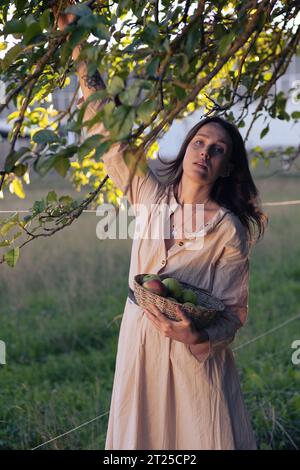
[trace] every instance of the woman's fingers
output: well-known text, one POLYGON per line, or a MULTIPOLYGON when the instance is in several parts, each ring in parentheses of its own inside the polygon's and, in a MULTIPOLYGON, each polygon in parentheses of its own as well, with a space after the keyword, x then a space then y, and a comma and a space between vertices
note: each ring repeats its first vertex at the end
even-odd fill
POLYGON ((145 309, 144 308, 144 312, 147 318, 159 329, 160 325, 158 321, 156 319, 154 315, 149 311, 145 309))
POLYGON ((159 309, 155 304, 151 304, 151 305, 147 310, 151 312, 161 323, 169 324, 170 322, 167 318, 159 309))

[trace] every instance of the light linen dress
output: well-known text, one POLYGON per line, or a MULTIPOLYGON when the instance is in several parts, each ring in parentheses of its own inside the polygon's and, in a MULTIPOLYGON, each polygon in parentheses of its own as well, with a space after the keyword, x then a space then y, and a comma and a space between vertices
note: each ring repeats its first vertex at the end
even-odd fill
MULTIPOLYGON (((113 386, 105 450, 211 450, 256 449, 256 442, 241 390, 234 358, 230 346, 238 329, 245 324, 248 313, 249 259, 250 248, 247 241, 246 232, 238 217, 229 210, 222 207, 207 224, 202 227, 202 237, 183 240, 183 245, 179 240, 167 251, 163 237, 156 239, 137 237, 133 240, 129 274, 129 286, 134 289, 133 279, 136 274, 147 273, 163 274, 208 290, 225 303, 226 309, 205 329, 209 338, 208 342, 196 345, 189 345, 164 336, 148 319, 141 308, 127 297, 120 328, 113 386)), ((180 214, 182 207, 177 201, 170 186, 159 200, 157 194, 161 184, 149 167, 146 176, 134 175, 130 188, 126 195, 130 204, 145 204, 149 209, 151 222, 155 225, 159 217, 162 204, 169 204, 174 216, 180 214)), ((129 171, 124 159, 121 145, 117 143, 102 157, 106 171, 117 187, 124 191, 129 178, 129 171)), ((97 104, 91 103, 85 113, 85 119, 90 119, 97 110, 97 104)), ((106 133, 102 124, 96 124, 90 129, 89 134, 106 133)))

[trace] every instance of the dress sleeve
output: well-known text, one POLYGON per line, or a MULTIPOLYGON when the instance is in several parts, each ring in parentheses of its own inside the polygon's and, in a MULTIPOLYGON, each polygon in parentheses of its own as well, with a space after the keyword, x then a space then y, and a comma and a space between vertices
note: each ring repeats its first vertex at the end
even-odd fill
POLYGON ((211 349, 226 346, 233 341, 236 333, 239 328, 245 324, 248 316, 249 273, 249 262, 247 241, 242 237, 236 236, 225 244, 224 251, 216 265, 212 293, 212 294, 224 302, 225 310, 216 316, 210 325, 205 328, 209 338, 211 349))
MULTIPOLYGON (((130 170, 125 162, 123 153, 124 143, 114 143, 105 154, 101 157, 108 175, 118 188, 125 194, 127 184, 129 183, 130 170)), ((141 176, 136 173, 133 175, 130 186, 127 189, 126 196, 130 204, 134 205, 148 201, 153 199, 153 197, 161 184, 156 177, 151 169, 148 167, 146 174, 141 176)), ((101 108, 103 104, 100 100, 96 100, 90 102, 87 106, 84 113, 83 122, 92 119, 101 108)), ((100 122, 93 125, 87 132, 88 136, 94 135, 98 133, 102 135, 109 136, 109 132, 105 128, 102 122, 100 122)), ((84 102, 84 98, 82 96, 77 103, 77 108, 80 109, 84 102)))
POLYGON ((246 235, 242 235, 235 232, 234 236, 226 243, 216 264, 213 280, 212 294, 224 302, 225 308, 222 312, 218 313, 211 323, 204 330, 207 334, 209 339, 207 342, 189 346, 192 352, 201 362, 212 356, 218 349, 226 347, 234 340, 237 330, 245 324, 248 316, 249 275, 249 248, 246 235))

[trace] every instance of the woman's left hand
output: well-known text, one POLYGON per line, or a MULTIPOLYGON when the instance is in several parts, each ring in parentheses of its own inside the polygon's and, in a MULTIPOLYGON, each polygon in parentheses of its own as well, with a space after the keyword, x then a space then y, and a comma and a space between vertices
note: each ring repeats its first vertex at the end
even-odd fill
POLYGON ((148 309, 143 309, 147 317, 153 324, 157 329, 163 333, 165 337, 169 337, 175 340, 188 344, 195 344, 200 343, 199 337, 199 333, 193 333, 190 320, 179 306, 176 306, 176 315, 182 320, 178 322, 168 319, 158 308, 156 305, 152 304, 148 309))

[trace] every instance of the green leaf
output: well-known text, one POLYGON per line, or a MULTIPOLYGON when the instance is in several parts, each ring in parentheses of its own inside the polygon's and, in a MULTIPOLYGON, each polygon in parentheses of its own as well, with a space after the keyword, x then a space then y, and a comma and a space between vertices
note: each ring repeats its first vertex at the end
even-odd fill
POLYGON ((13 170, 13 172, 15 175, 20 177, 24 175, 26 172, 28 168, 28 165, 26 164, 18 164, 13 170))
POLYGON ((269 125, 268 123, 267 127, 266 127, 261 131, 260 136, 261 139, 268 133, 270 129, 269 130, 269 125))
POLYGON ((66 41, 63 45, 61 49, 61 51, 60 64, 64 66, 68 60, 70 56, 72 53, 72 48, 69 42, 70 41, 66 41))
POLYGON ((13 19, 4 25, 3 32, 4 35, 8 34, 19 33, 23 33, 26 31, 27 27, 26 22, 22 19, 15 19, 17 18, 13 19))
POLYGON ((124 160, 126 164, 130 171, 131 172, 135 171, 135 174, 142 177, 145 176, 149 168, 147 162, 146 156, 144 155, 140 158, 138 163, 136 163, 137 159, 136 153, 133 149, 129 149, 124 151, 124 160))
POLYGON ((87 153, 96 148, 101 145, 101 138, 102 138, 100 134, 96 134, 87 138, 79 148, 78 151, 78 155, 81 160, 87 153))
POLYGON ((32 212, 33 210, 34 215, 40 214, 40 213, 44 212, 45 208, 45 201, 43 200, 39 201, 35 201, 33 207, 32 212))
POLYGON ((56 202, 57 200, 57 195, 55 191, 52 191, 48 192, 48 193, 46 197, 46 201, 48 205, 49 204, 53 202, 56 202))
POLYGON ((95 15, 88 15, 80 17, 77 23, 78 27, 84 27, 88 33, 88 31, 93 31, 93 27, 94 29, 96 27, 98 23, 97 18, 95 15))
POLYGON ((46 9, 42 14, 39 21, 40 22, 40 26, 42 30, 48 28, 50 24, 50 10, 48 9, 46 9))
POLYGON ((54 163, 54 167, 57 172, 63 177, 65 177, 67 173, 70 166, 70 163, 68 158, 59 156, 55 161, 54 163))
POLYGON ((6 172, 8 172, 12 170, 15 164, 26 152, 30 151, 30 148, 26 147, 21 147, 19 150, 11 152, 7 157, 6 159, 4 168, 6 172))
POLYGON ((154 57, 149 63, 146 68, 146 73, 147 71, 148 76, 155 76, 160 63, 160 58, 158 57, 154 57))
POLYGON ((228 31, 225 26, 221 23, 217 23, 214 29, 214 36, 217 41, 221 40, 223 36, 227 35, 228 33, 228 31))
POLYGON ((101 143, 101 138, 100 134, 95 134, 97 135, 93 135, 87 138, 80 147, 81 148, 86 148, 89 150, 91 150, 101 143))
POLYGON ((121 92, 125 87, 125 86, 124 82, 122 78, 117 76, 114 76, 110 82, 107 87, 107 92, 112 95, 115 95, 121 92))
POLYGON ((74 145, 70 145, 62 150, 60 150, 60 156, 62 157, 71 158, 78 150, 78 146, 74 145))
POLYGON ((155 100, 147 100, 149 101, 145 101, 138 107, 137 112, 137 116, 141 121, 145 121, 147 122, 150 118, 153 112, 155 111, 157 104, 155 100))
POLYGON ((294 119, 300 119, 300 111, 294 111, 293 113, 292 111, 291 117, 294 119))
POLYGON ((10 250, 6 253, 4 255, 4 259, 6 262, 10 267, 14 267, 16 264, 18 260, 19 256, 19 247, 17 247, 10 250))
POLYGON ((51 143, 60 141, 59 140, 59 138, 53 131, 49 130, 42 130, 35 133, 32 140, 37 143, 43 143, 41 144, 47 143, 51 143))
POLYGON ((188 57, 193 58, 194 58, 194 51, 198 44, 200 43, 201 39, 202 31, 198 24, 197 23, 192 26, 185 39, 185 41, 184 50, 188 57))
POLYGON ((1 236, 3 236, 4 237, 11 229, 17 225, 16 221, 10 221, 1 226, 0 231, 1 236))
POLYGON ((103 40, 109 41, 111 36, 108 28, 102 23, 98 23, 98 25, 94 28, 93 33, 94 35, 100 39, 105 39, 103 40))
POLYGON ((0 247, 6 247, 10 245, 11 244, 11 240, 5 240, 1 242, 0 243, 0 247))
POLYGON ((77 5, 72 5, 67 7, 64 11, 66 13, 71 13, 75 15, 76 16, 82 17, 83 16, 87 16, 92 14, 92 10, 86 5, 80 4, 75 4, 77 5))
POLYGON ((18 12, 22 13, 24 9, 25 3, 26 5, 27 0, 16 0, 15 5, 16 3, 16 8, 18 12))
POLYGON ((53 166, 57 158, 57 154, 53 154, 45 158, 45 157, 38 159, 34 161, 33 166, 36 172, 41 176, 45 176, 53 166))
POLYGON ((72 32, 68 41, 69 46, 72 48, 73 48, 79 43, 83 40, 86 35, 86 28, 81 27, 79 28, 78 28, 72 32))
POLYGON ((289 121, 290 120, 290 116, 284 109, 282 112, 281 110, 277 116, 277 118, 281 120, 285 120, 289 121))
POLYGON ((229 50, 232 42, 234 38, 235 34, 234 32, 230 32, 222 37, 219 42, 218 51, 220 54, 221 55, 225 55, 229 50))
POLYGON ((112 116, 111 121, 112 119, 113 124, 110 128, 110 133, 112 138, 117 139, 124 139, 130 134, 133 123, 134 123, 135 113, 134 109, 123 105, 115 109, 112 116))
POLYGON ((108 141, 106 141, 97 146, 96 149, 94 156, 94 158, 96 161, 100 159, 102 155, 103 155, 108 151, 111 146, 111 143, 108 141))
POLYGON ((22 231, 19 231, 17 232, 13 235, 12 240, 13 241, 20 237, 22 235, 22 231))
POLYGON ((71 197, 67 195, 63 196, 62 195, 59 199, 59 202, 63 205, 70 205, 73 201, 72 197, 71 197))
POLYGON ((143 41, 148 44, 151 45, 155 43, 160 39, 159 32, 159 28, 156 23, 152 22, 148 22, 147 26, 145 28, 142 32, 140 36, 142 41, 143 41))
POLYGON ((16 59, 19 54, 23 51, 23 46, 20 44, 16 44, 16 45, 10 48, 7 52, 5 56, 2 61, 2 68, 3 70, 7 70, 10 66, 16 59))
POLYGON ((25 33, 24 34, 24 42, 26 45, 30 44, 31 40, 42 33, 42 30, 40 24, 37 22, 32 22, 27 28, 25 33))
POLYGON ((176 85, 174 85, 174 89, 176 97, 180 100, 184 99, 186 96, 186 92, 184 88, 183 90, 183 88, 176 85))
POLYGON ((119 96, 120 101, 125 105, 130 106, 134 106, 136 100, 138 96, 140 89, 139 85, 137 84, 133 84, 132 86, 125 90, 120 93, 119 96))
POLYGON ((103 112, 103 123, 106 129, 108 129, 110 125, 111 119, 112 114, 116 107, 115 103, 111 101, 104 106, 102 110, 103 112))

